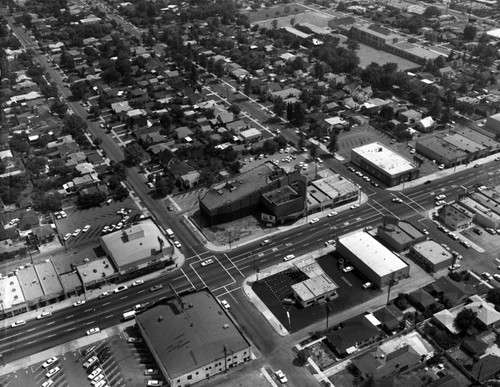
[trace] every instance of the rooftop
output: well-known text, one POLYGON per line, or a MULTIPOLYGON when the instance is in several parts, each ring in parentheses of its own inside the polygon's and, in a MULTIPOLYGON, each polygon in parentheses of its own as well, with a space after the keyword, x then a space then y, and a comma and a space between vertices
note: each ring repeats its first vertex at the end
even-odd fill
POLYGON ((133 264, 138 264, 142 261, 146 260, 160 254, 160 246, 164 249, 171 247, 171 244, 158 227, 151 219, 147 218, 138 223, 134 223, 123 229, 100 237, 104 248, 111 256, 118 269, 121 270, 133 264))
POLYGON ((449 252, 442 246, 438 243, 432 240, 427 240, 429 241, 424 241, 413 246, 413 249, 433 264, 437 264, 444 261, 449 260, 453 258, 452 254, 449 252))
POLYGON ((369 162, 392 176, 404 173, 417 168, 411 161, 400 155, 384 145, 378 142, 374 142, 369 144, 368 144, 352 149, 352 152, 357 154, 369 162))
POLYGON ((181 297, 186 306, 183 311, 178 309, 173 305, 159 305, 136 316, 137 323, 141 328, 152 348, 164 366, 169 376, 175 378, 214 361, 218 359, 224 359, 226 352, 237 352, 251 347, 249 343, 241 334, 214 297, 208 291, 201 291, 181 297))
POLYGON ((408 265, 386 247, 376 240, 368 233, 361 231, 357 231, 340 237, 339 238, 339 243, 349 250, 375 272, 381 277, 402 269, 408 265))
POLYGON ((112 276, 115 272, 115 270, 107 257, 103 257, 96 260, 90 261, 86 263, 81 264, 77 266, 77 271, 81 279, 84 284, 90 284, 103 281, 103 279, 112 276))
POLYGON ((25 302, 25 299, 19 282, 17 276, 11 276, 0 279, 0 304, 3 310, 8 310, 12 307, 25 302))
POLYGON ((58 295, 63 293, 63 289, 61 284, 56 270, 51 260, 35 264, 35 268, 43 290, 46 295, 58 295))
POLYGON ((474 153, 482 150, 486 150, 486 147, 466 137, 459 134, 454 134, 444 137, 443 136, 443 140, 458 148, 467 152, 474 153))
POLYGON ((436 137, 430 137, 423 140, 417 141, 417 145, 419 144, 432 151, 438 154, 447 159, 461 158, 465 158, 467 155, 467 153, 459 149, 455 146, 445 141, 444 139, 436 137))
POLYGON ((19 281, 22 291, 27 302, 34 301, 36 302, 44 296, 44 294, 37 275, 33 266, 31 266, 17 271, 16 275, 19 281))
POLYGON ((264 196, 271 202, 277 205, 281 204, 296 198, 299 197, 298 193, 291 187, 287 185, 287 186, 282 187, 267 193, 264 196))
POLYGON ((331 280, 328 276, 324 275, 319 275, 321 276, 314 277, 293 285, 291 286, 294 291, 301 300, 305 301, 310 300, 329 292, 333 291, 338 288, 337 284, 331 280))

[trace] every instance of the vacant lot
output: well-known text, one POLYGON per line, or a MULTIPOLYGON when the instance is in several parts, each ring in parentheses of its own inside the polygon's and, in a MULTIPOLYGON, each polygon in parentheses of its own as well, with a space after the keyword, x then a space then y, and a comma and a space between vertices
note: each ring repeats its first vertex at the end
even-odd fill
POLYGON ((404 71, 409 69, 413 69, 420 66, 415 63, 385 51, 379 50, 364 44, 359 43, 359 48, 356 52, 360 60, 360 68, 366 68, 370 63, 374 62, 382 66, 387 63, 396 63, 399 70, 404 71))
POLYGON ((293 16, 297 17, 297 14, 300 14, 307 10, 307 9, 298 4, 292 4, 288 5, 284 5, 270 8, 266 8, 253 11, 254 10, 245 13, 248 17, 250 23, 258 22, 278 17, 288 16, 292 17, 293 16))

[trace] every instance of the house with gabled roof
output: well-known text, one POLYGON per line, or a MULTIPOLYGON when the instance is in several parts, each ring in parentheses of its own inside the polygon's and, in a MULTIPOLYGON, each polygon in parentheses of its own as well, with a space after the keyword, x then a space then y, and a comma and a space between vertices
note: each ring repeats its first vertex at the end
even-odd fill
POLYGON ((360 348, 375 342, 377 340, 383 336, 382 332, 376 327, 363 315, 349 319, 343 322, 338 330, 332 331, 326 334, 327 339, 331 345, 339 355, 346 355, 354 353, 360 348))
POLYGON ((435 303, 435 299, 428 293, 424 290, 422 289, 418 289, 408 295, 408 298, 410 302, 420 310, 423 311, 428 310, 429 307, 435 303))

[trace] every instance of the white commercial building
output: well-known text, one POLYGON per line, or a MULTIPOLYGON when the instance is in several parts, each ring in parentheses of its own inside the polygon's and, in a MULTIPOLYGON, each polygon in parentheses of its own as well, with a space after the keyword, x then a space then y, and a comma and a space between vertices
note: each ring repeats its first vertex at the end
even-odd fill
POLYGON ((372 283, 381 288, 389 285, 392 280, 394 285, 401 279, 409 277, 409 266, 394 253, 375 239, 369 234, 362 231, 358 231, 338 238, 337 247, 337 252, 344 258, 349 260, 353 266, 369 279, 372 283))
POLYGON ((419 170, 416 164, 405 158, 379 142, 367 144, 351 150, 351 162, 389 186, 394 186, 407 181, 413 180, 419 177, 419 170))

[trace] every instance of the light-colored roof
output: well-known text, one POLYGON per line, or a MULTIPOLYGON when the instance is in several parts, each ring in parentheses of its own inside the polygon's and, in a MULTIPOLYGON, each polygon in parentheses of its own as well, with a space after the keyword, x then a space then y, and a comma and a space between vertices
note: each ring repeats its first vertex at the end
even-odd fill
POLYGON ((339 244, 341 244, 362 261, 375 272, 378 276, 382 277, 405 268, 408 265, 404 262, 391 251, 367 233, 362 231, 358 231, 339 237, 339 244))
POLYGON ((14 307, 25 302, 25 299, 19 282, 17 276, 12 276, 0 279, 0 304, 3 310, 8 310, 12 307, 14 307))
POLYGON ((36 272, 37 272, 40 283, 45 294, 52 297, 56 295, 63 294, 63 289, 58 276, 55 268, 52 261, 48 260, 48 262, 42 262, 35 265, 36 272))
POLYGON ((417 168, 411 161, 400 155, 379 142, 374 142, 369 144, 368 144, 352 149, 352 152, 357 154, 371 164, 381 169, 390 175, 394 176, 417 168))
POLYGON ((292 289, 298 297, 304 301, 310 300, 325 294, 333 291, 339 287, 328 277, 324 275, 321 275, 316 277, 308 279, 299 283, 292 285, 292 289))
POLYGON ((102 236, 101 239, 104 249, 108 251, 116 266, 121 270, 133 264, 140 264, 155 256, 160 254, 160 240, 163 241, 163 249, 171 247, 171 244, 158 227, 150 218, 142 220, 140 223, 135 223, 124 229, 102 236))
POLYGON ((25 298, 27 302, 36 302, 42 298, 44 294, 38 278, 36 274, 33 266, 17 271, 16 275, 18 279, 25 298))
POLYGON ((94 260, 77 266, 77 270, 81 279, 84 284, 92 284, 96 282, 101 282, 105 278, 112 276, 116 272, 107 257, 103 257, 96 260, 94 260))
POLYGON ((438 243, 432 240, 427 240, 429 241, 424 241, 413 246, 413 249, 425 258, 425 259, 434 264, 440 263, 444 261, 451 260, 453 257, 451 253, 438 243))

